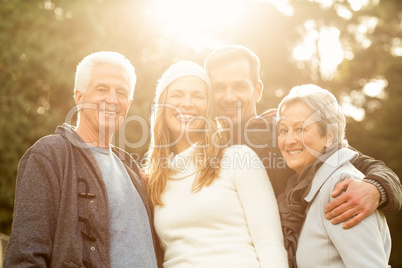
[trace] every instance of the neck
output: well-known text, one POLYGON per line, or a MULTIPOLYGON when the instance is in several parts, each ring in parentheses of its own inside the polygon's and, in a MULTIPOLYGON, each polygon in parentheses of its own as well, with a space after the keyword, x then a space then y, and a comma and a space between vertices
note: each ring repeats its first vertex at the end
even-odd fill
POLYGON ((112 140, 113 132, 110 134, 111 131, 106 130, 100 131, 94 131, 93 129, 89 128, 84 125, 79 124, 76 129, 76 133, 81 137, 84 142, 92 146, 103 148, 109 148, 111 140, 112 140))
MULTIPOLYGON (((182 139, 176 138, 178 137, 172 139, 175 141, 175 144, 171 146, 171 151, 175 154, 176 154, 180 153, 188 148, 192 145, 202 140, 202 134, 196 133, 191 133, 188 135, 182 135, 184 136, 180 138, 182 139)), ((173 134, 172 137, 174 137, 173 134)))
POLYGON ((173 146, 172 145, 172 150, 174 154, 178 154, 184 151, 192 145, 190 144, 185 140, 187 139, 182 139, 182 140, 173 146))
POLYGON ((249 128, 252 121, 257 118, 257 114, 253 112, 247 119, 243 119, 235 125, 234 124, 229 137, 231 138, 231 144, 242 144, 247 137, 248 133, 248 128, 249 128))
POLYGON ((233 127, 233 133, 231 133, 232 138, 231 143, 234 144, 241 144, 242 142, 243 132, 242 134, 243 129, 242 125, 237 125, 233 127))

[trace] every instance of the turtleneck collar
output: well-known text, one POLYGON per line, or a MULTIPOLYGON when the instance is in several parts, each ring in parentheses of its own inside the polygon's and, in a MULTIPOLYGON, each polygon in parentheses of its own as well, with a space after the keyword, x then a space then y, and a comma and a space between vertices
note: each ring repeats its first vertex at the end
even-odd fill
POLYGON ((169 179, 182 179, 187 177, 197 172, 198 170, 194 162, 194 153, 197 146, 197 142, 185 150, 175 155, 172 152, 169 157, 169 179))

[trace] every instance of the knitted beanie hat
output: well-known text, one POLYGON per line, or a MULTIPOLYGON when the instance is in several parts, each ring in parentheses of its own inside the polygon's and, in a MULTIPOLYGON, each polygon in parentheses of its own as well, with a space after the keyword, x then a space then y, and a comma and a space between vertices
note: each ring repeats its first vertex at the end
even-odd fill
POLYGON ((156 89, 155 100, 154 98, 155 103, 158 103, 160 97, 166 88, 174 81, 180 78, 188 76, 194 76, 199 78, 202 80, 210 87, 210 81, 205 69, 198 64, 194 62, 190 61, 180 61, 174 64, 173 64, 167 69, 159 80, 156 89))

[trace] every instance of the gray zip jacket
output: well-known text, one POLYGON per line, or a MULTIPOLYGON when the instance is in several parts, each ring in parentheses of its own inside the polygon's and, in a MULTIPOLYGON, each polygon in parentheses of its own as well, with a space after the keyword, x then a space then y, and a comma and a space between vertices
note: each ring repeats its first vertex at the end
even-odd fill
MULTIPOLYGON (((101 171, 92 153, 71 126, 64 124, 56 129, 55 134, 44 137, 34 144, 21 159, 18 170, 16 194, 12 229, 4 260, 4 267, 109 267, 109 217, 107 192, 103 181, 101 171)), ((128 153, 112 145, 112 150, 121 160, 144 203, 147 210, 151 227, 153 225, 152 214, 148 205, 144 184, 135 161, 128 153)), ((156 243, 153 228, 153 235, 154 247, 156 243)))

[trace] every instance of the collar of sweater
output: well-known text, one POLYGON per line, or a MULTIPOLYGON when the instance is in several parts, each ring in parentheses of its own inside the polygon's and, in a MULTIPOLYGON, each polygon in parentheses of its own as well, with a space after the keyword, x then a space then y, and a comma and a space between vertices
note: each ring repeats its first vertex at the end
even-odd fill
POLYGON ((183 179, 191 175, 195 174, 198 170, 194 162, 194 153, 197 146, 197 143, 195 143, 181 153, 175 155, 172 153, 170 154, 169 163, 169 179, 183 179))

